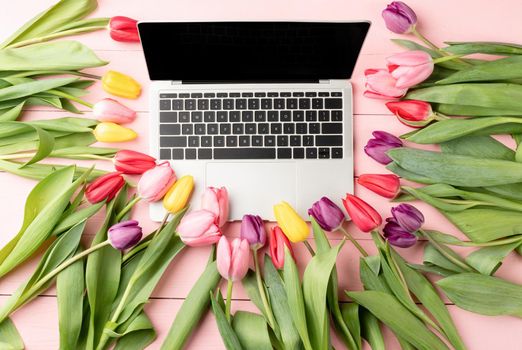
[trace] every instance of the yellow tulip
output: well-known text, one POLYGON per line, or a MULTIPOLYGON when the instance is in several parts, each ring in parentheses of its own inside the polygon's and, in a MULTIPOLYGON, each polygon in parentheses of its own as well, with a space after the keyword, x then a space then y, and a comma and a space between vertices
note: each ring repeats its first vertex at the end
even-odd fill
POLYGON ((105 91, 113 95, 131 99, 136 99, 140 95, 141 91, 141 85, 135 80, 131 77, 119 72, 113 71, 107 71, 105 75, 102 78, 102 86, 105 91))
POLYGON ((97 141, 102 142, 106 142, 110 143, 115 142, 124 142, 134 140, 137 136, 136 132, 131 129, 127 128, 111 122, 100 122, 96 127, 93 132, 95 137, 97 141))
POLYGON ((289 240, 295 243, 303 241, 307 239, 309 235, 309 228, 307 224, 287 202, 283 201, 278 204, 274 205, 273 209, 277 223, 289 240))
POLYGON ((189 175, 185 175, 176 181, 172 187, 167 192, 163 199, 163 205, 166 210, 173 214, 174 214, 185 208, 194 188, 194 181, 193 177, 189 175))

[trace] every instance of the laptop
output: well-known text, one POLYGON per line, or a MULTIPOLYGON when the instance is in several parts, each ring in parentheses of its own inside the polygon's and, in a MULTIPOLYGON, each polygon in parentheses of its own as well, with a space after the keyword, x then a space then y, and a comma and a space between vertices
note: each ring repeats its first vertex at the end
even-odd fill
MULTIPOLYGON (((138 26, 151 83, 150 94, 150 153, 158 159, 170 161, 178 177, 189 174, 196 180, 194 208, 198 206, 199 198, 206 186, 226 186, 230 197, 230 220, 240 220, 244 214, 257 214, 268 221, 274 218, 272 206, 283 200, 288 201, 304 217, 308 217, 307 210, 315 201, 326 195, 341 204, 340 198, 347 192, 353 192, 352 87, 349 80, 370 25, 370 22, 293 22, 273 21, 183 22, 140 22, 138 26)), ((160 201, 150 205, 150 215, 153 220, 160 221, 165 213, 160 201)))

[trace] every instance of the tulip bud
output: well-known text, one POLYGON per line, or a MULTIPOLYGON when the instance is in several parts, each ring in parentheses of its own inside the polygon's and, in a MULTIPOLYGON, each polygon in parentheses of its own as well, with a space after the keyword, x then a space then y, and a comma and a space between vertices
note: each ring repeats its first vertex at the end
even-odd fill
POLYGON ((367 203, 361 199, 351 194, 347 194, 345 199, 343 199, 343 203, 345 208, 354 224, 363 232, 368 232, 376 228, 381 225, 382 219, 380 215, 367 203))
POLYGON ((209 211, 203 210, 196 210, 198 211, 193 211, 185 215, 180 222, 176 230, 184 244, 191 246, 204 246, 216 243, 220 238, 222 234, 219 228, 215 223, 215 215, 209 211))
POLYGON ((332 201, 326 197, 322 197, 319 201, 315 202, 312 206, 308 211, 308 214, 314 218, 321 228, 327 231, 334 231, 338 229, 342 224, 345 220, 345 216, 341 209, 332 201))
POLYGON ((138 187, 137 191, 140 198, 144 199, 149 202, 154 202, 160 200, 176 181, 176 177, 174 172, 167 161, 145 172, 140 179, 138 183, 138 187))
POLYGON ((396 115, 399 121, 404 124, 411 127, 418 128, 425 126, 435 119, 435 115, 433 112, 430 104, 424 101, 412 100, 405 100, 401 101, 386 102, 386 105, 389 110, 396 115))
POLYGON ((400 1, 394 1, 385 8, 382 12, 382 16, 385 22, 386 27, 391 31, 398 34, 405 34, 409 33, 413 31, 417 22, 417 17, 414 11, 408 6, 404 3, 400 1))
POLYGON ((115 155, 113 159, 115 169, 125 174, 142 174, 148 170, 154 168, 156 165, 156 159, 148 155, 138 152, 130 150, 119 150, 115 155))
POLYGON ((93 133, 97 141, 102 142, 110 143, 131 141, 135 139, 137 135, 132 129, 126 128, 114 123, 108 122, 102 122, 97 124, 97 125, 93 131, 93 133))
POLYGON ((430 55, 424 51, 418 50, 412 50, 393 55, 387 58, 387 63, 388 69, 392 76, 396 81, 395 86, 399 89, 407 89, 420 83, 427 79, 430 76, 434 69, 434 63, 430 55))
POLYGON ((110 35, 113 40, 123 42, 138 42, 140 41, 137 28, 137 21, 131 18, 126 17, 122 16, 115 16, 110 19, 109 25, 110 35))
POLYGON ((359 184, 380 195, 386 198, 394 198, 400 191, 400 181, 399 177, 393 174, 364 174, 359 176, 357 180, 359 184))
POLYGON ((284 267, 285 245, 289 250, 293 258, 294 256, 293 249, 288 239, 279 226, 274 226, 269 232, 268 236, 270 256, 272 261, 274 265, 277 269, 281 269, 284 267))
POLYGON ((194 182, 193 177, 189 175, 185 175, 176 181, 172 187, 168 191, 164 197, 163 201, 163 205, 166 210, 173 214, 177 213, 185 207, 192 193, 194 186, 194 182))
POLYGON ((369 140, 364 149, 365 153, 372 158, 378 162, 385 165, 393 161, 386 153, 388 150, 395 148, 402 147, 403 145, 401 140, 395 136, 389 133, 382 131, 375 131, 371 134, 375 137, 369 140))
POLYGON ((92 204, 100 202, 104 200, 109 201, 113 199, 118 192, 125 184, 125 179, 122 177, 121 172, 112 172, 99 177, 87 186, 85 191, 85 195, 88 201, 92 204))
POLYGON ((388 218, 386 224, 383 229, 384 236, 388 241, 391 245, 403 248, 407 248, 412 246, 416 243, 417 239, 415 235, 401 227, 393 218, 388 218))
POLYGON ((422 213, 418 209, 413 206, 409 204, 403 203, 391 209, 391 212, 397 224, 407 231, 412 232, 419 230, 424 222, 424 217, 422 213))
POLYGON ((397 99, 405 95, 407 91, 407 88, 398 88, 396 85, 397 81, 388 70, 384 69, 367 69, 365 72, 366 82, 365 86, 367 91, 364 91, 364 96, 371 98, 380 99, 397 99))
POLYGON ((248 242, 243 239, 235 238, 230 243, 225 236, 222 236, 219 241, 217 248, 216 258, 217 268, 222 277, 233 282, 242 280, 246 275, 249 269, 250 253, 248 242))
POLYGON ((131 77, 119 72, 113 71, 107 71, 102 78, 102 88, 107 92, 113 95, 131 99, 136 99, 141 93, 141 85, 131 77))
POLYGON ((134 220, 128 220, 116 224, 109 228, 108 233, 108 239, 110 243, 114 248, 122 251, 130 248, 137 244, 141 240, 142 236, 142 229, 139 225, 138 221, 134 220))
POLYGON ((136 112, 117 101, 109 98, 105 98, 95 104, 94 105, 92 111, 95 118, 100 121, 105 122, 111 122, 121 124, 129 123, 135 120, 136 116, 136 112))
POLYGON ((252 249, 256 250, 264 246, 266 242, 266 233, 264 225, 262 218, 256 215, 244 215, 241 224, 240 231, 240 235, 241 239, 246 239, 249 243, 252 249))
POLYGON ((283 201, 278 204, 274 205, 273 209, 277 223, 281 228, 284 233, 290 241, 295 243, 303 241, 307 239, 309 234, 309 228, 307 224, 287 202, 283 201))
POLYGON ((202 196, 202 203, 201 208, 213 212, 217 218, 217 222, 220 228, 228 221, 229 205, 228 193, 225 187, 217 188, 212 187, 208 187, 205 191, 202 196))

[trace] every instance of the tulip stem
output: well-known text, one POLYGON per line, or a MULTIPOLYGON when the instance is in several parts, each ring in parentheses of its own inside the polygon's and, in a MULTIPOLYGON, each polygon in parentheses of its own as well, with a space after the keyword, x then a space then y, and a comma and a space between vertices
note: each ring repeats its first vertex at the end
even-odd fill
POLYGON ((258 250, 254 249, 253 251, 256 277, 257 282, 259 291, 268 321, 269 325, 274 331, 276 330, 275 326, 275 322, 273 314, 268 302, 265 289, 261 277, 261 273, 259 265, 258 250))
POLYGON ((451 262, 456 265, 469 272, 476 272, 476 270, 467 264, 451 254, 442 247, 440 243, 433 239, 430 234, 422 230, 419 230, 420 233, 429 240, 430 243, 445 257, 451 262))
POLYGON ((40 37, 35 38, 22 41, 13 44, 6 47, 7 48, 16 48, 33 44, 40 43, 48 41, 62 37, 90 32, 97 30, 107 29, 107 25, 99 26, 92 26, 82 27, 74 29, 65 30, 60 32, 54 33, 40 37))
POLYGON ((120 212, 116 217, 115 221, 118 222, 133 208, 133 206, 141 200, 141 197, 137 196, 129 202, 120 212))
POLYGON ((230 278, 227 283, 227 293, 226 308, 225 312, 226 318, 229 324, 231 323, 231 304, 232 298, 233 282, 230 278))
POLYGON ((315 256, 315 252, 313 248, 311 246, 307 240, 304 240, 303 242, 305 246, 309 252, 312 257, 315 256))
MULTIPOLYGON (((448 56, 449 54, 445 51, 434 44, 428 39, 419 32, 417 31, 415 25, 412 30, 412 33, 425 44, 430 48, 443 55, 444 56, 448 56)), ((470 66, 471 64, 463 60, 458 57, 451 58, 458 62, 470 66)))
POLYGON ((93 108, 93 104, 90 103, 86 101, 72 95, 65 93, 61 91, 52 89, 47 91, 48 92, 54 95, 65 98, 83 105, 91 109, 93 108))
POLYGON ((350 233, 348 233, 342 226, 339 228, 347 239, 350 240, 353 245, 359 250, 360 254, 364 257, 368 257, 369 255, 363 247, 357 242, 350 233))

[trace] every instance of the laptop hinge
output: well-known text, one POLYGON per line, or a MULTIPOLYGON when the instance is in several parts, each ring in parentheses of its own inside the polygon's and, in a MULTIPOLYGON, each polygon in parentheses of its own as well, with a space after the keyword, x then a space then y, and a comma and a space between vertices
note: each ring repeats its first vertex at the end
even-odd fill
POLYGON ((298 80, 240 80, 242 81, 234 80, 216 80, 208 81, 198 80, 194 80, 172 81, 173 85, 184 84, 293 84, 306 83, 315 84, 319 83, 328 82, 328 80, 325 81, 317 79, 300 79, 298 80))

